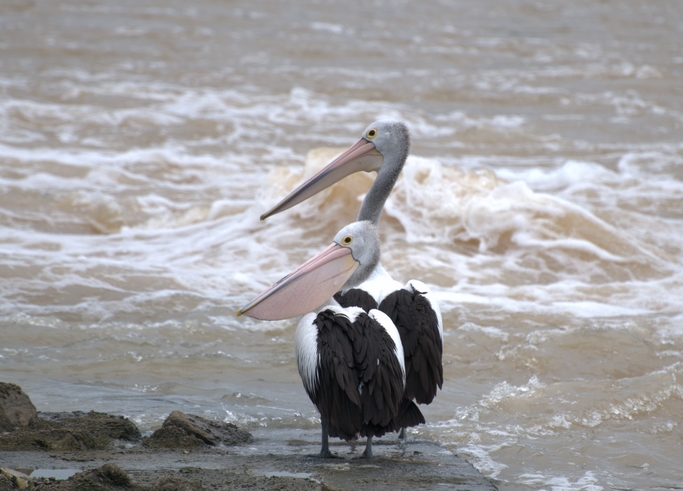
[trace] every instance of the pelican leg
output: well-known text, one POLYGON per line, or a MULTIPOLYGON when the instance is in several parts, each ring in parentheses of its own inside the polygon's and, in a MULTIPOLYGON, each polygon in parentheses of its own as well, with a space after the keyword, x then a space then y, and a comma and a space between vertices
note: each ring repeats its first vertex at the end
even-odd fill
POLYGON ((328 425, 327 421, 323 418, 321 418, 322 433, 321 450, 319 454, 310 455, 311 457, 324 458, 342 458, 337 455, 332 453, 329 449, 329 434, 328 425))
POLYGON ((405 440, 406 438, 406 428, 404 427, 400 429, 398 437, 401 440, 405 440))
POLYGON ((367 458, 371 458, 374 456, 372 450, 372 436, 368 436, 367 439, 366 447, 363 453, 358 456, 357 458, 362 459, 367 458))

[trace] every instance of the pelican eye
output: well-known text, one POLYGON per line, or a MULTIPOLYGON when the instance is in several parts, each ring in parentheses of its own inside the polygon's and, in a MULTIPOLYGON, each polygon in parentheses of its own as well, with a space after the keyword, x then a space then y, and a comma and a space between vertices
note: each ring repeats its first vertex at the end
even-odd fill
POLYGON ((369 130, 368 131, 366 134, 366 138, 370 139, 374 139, 377 135, 377 130, 374 128, 373 128, 369 130))
POLYGON ((343 238, 341 241, 342 245, 346 246, 350 245, 353 241, 353 237, 349 235, 348 235, 344 237, 343 238))

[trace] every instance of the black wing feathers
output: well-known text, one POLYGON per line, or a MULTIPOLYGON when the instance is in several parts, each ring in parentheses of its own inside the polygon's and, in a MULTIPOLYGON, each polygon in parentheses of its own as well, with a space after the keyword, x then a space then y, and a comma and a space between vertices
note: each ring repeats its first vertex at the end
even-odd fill
POLYGON ((403 398, 399 407, 397 415, 394 420, 395 425, 397 430, 401 428, 413 427, 425 423, 424 417, 415 403, 411 399, 403 398))
POLYGON ((395 343, 380 324, 365 313, 359 314, 353 324, 346 316, 337 314, 329 309, 319 313, 315 320, 318 332, 317 343, 318 355, 318 384, 315 391, 308 394, 325 420, 329 422, 329 435, 347 440, 362 436, 381 436, 387 431, 396 431, 393 420, 398 411, 403 392, 403 377, 400 365, 394 353, 395 343))
POLYGON ((357 358, 359 371, 363 384, 360 393, 363 406, 364 425, 360 432, 361 436, 382 436, 388 431, 397 431, 393 422, 403 396, 403 375, 400 363, 395 354, 396 347, 393 340, 386 331, 376 321, 366 314, 361 314, 354 325, 363 332, 364 336, 359 336, 362 340, 362 348, 358 353, 364 355, 357 358))
POLYGON ((405 397, 409 399, 413 399, 420 404, 429 404, 434 399, 437 389, 442 387, 443 381, 442 352, 442 343, 438 328, 438 319, 428 300, 420 292, 413 290, 400 289, 387 296, 379 305, 379 309, 388 315, 397 327, 404 348, 406 374, 405 397))
POLYGON ((329 422, 329 435, 347 440, 354 438, 357 434, 362 423, 362 419, 358 410, 360 399, 357 389, 357 377, 353 360, 353 346, 348 334, 352 333, 350 320, 343 316, 335 316, 333 312, 325 311, 319 313, 315 321, 318 329, 317 343, 319 364, 317 369, 318 383, 315 393, 309 395, 320 412, 322 417, 329 422))

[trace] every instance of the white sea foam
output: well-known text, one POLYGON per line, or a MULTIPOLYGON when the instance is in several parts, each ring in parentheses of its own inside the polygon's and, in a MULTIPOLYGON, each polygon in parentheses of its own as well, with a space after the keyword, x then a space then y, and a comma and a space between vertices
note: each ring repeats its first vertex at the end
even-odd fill
MULTIPOLYGON (((469 278, 470 287, 436 290, 446 306, 467 302, 496 303, 512 311, 555 309, 582 317, 640 315, 651 310, 634 306, 627 294, 622 301, 576 296, 571 292, 584 288, 584 283, 574 283, 570 270, 585 272, 593 268, 596 275, 611 276, 610 270, 630 267, 631 262, 643 264, 652 271, 661 270, 661 261, 635 241, 578 206, 546 194, 532 191, 524 182, 541 189, 555 190, 580 183, 588 176, 599 176, 602 184, 615 182, 619 176, 591 163, 570 162, 553 174, 534 172, 515 176, 525 179, 509 184, 490 171, 462 171, 454 167, 442 167, 437 161, 412 157, 387 206, 387 216, 398 218, 409 241, 435 243, 441 247, 436 257, 414 258, 428 270, 453 269, 453 278, 469 278), (560 283, 547 289, 528 287, 526 293, 543 300, 541 305, 514 300, 509 294, 526 288, 512 284, 492 286, 486 278, 488 267, 536 275, 537 261, 524 266, 525 256, 542 250, 564 264, 564 271, 551 267, 546 271, 560 283), (477 240, 479 253, 468 258, 442 247, 446 244, 477 240), (571 216, 568 228, 562 221, 571 216), (567 261, 574 265, 567 271, 567 261)), ((307 245, 299 240, 318 221, 321 208, 330 219, 347 203, 353 203, 372 180, 342 183, 338 189, 302 205, 291 215, 261 224, 254 218, 299 181, 297 173, 284 174, 279 170, 269 186, 261 187, 257 174, 241 174, 240 180, 261 193, 262 198, 253 204, 247 199, 219 199, 195 203, 181 203, 164 195, 150 194, 136 197, 133 204, 145 219, 137 223, 126 218, 132 204, 125 204, 114 195, 102 195, 95 190, 113 186, 125 192, 131 177, 152 189, 158 177, 120 172, 121 164, 148 161, 172 162, 183 167, 183 179, 203 181, 218 173, 230 190, 235 184, 227 175, 239 169, 236 162, 228 163, 205 155, 189 156, 165 150, 133 151, 110 157, 97 152, 76 153, 37 150, 42 159, 78 165, 87 170, 83 184, 94 191, 90 193, 78 192, 71 201, 75 209, 90 209, 88 222, 100 232, 128 232, 114 241, 81 241, 79 248, 67 237, 14 235, 18 248, 16 258, 28 256, 18 250, 28 243, 53 243, 54 252, 39 252, 50 263, 68 264, 84 255, 97 264, 100 256, 128 261, 134 256, 158 276, 164 270, 174 282, 217 301, 227 288, 241 293, 237 305, 247 300, 249 293, 269 284, 327 242, 323 239, 307 245), (249 268, 216 281, 213 272, 215 265, 245 264, 249 268), (245 274, 261 276, 258 282, 244 283, 245 274), (183 264, 194 268, 188 275, 183 264), (293 257, 282 250, 296 251, 293 257), (296 222, 303 217, 309 224, 296 222), (139 235, 146 230, 153 235, 139 235), (114 172, 102 172, 108 167, 114 172)), ((20 181, 5 180, 5 184, 27 191, 49 187, 67 192, 74 187, 74 179, 39 172, 20 181)), ((36 152, 3 146, 6 157, 28 161, 36 158, 36 152)), ((640 283, 637 303, 647 305, 646 289, 661 294, 656 282, 640 283)), ((163 183, 167 190, 192 189, 185 184, 163 183)), ((353 211, 341 213, 340 225, 354 219, 353 211)), ((412 272, 399 270, 398 274, 408 276, 412 272)), ((89 286, 84 279, 74 283, 89 286)), ((331 237, 334 230, 325 227, 331 237)))
POLYGON ((553 491, 601 491, 606 488, 598 484, 599 480, 595 477, 595 473, 591 471, 586 471, 582 476, 576 479, 567 478, 563 476, 561 477, 550 476, 542 474, 521 474, 519 477, 521 483, 540 489, 547 488, 553 491))

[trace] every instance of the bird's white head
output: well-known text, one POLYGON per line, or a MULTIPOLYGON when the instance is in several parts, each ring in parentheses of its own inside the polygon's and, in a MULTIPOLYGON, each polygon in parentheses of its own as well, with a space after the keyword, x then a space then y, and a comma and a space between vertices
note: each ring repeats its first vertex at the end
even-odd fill
POLYGON ((382 162, 376 163, 374 168, 369 170, 379 171, 386 160, 401 162, 401 167, 409 152, 411 143, 409 130, 407 126, 403 121, 389 120, 378 120, 367 127, 362 135, 362 139, 373 144, 375 148, 383 157, 382 162))
POLYGON ((338 232, 334 239, 335 243, 342 247, 350 248, 354 260, 360 264, 343 286, 343 289, 352 288, 361 284, 367 279, 379 263, 381 252, 379 235, 376 226, 368 221, 359 221, 346 226, 338 232))

